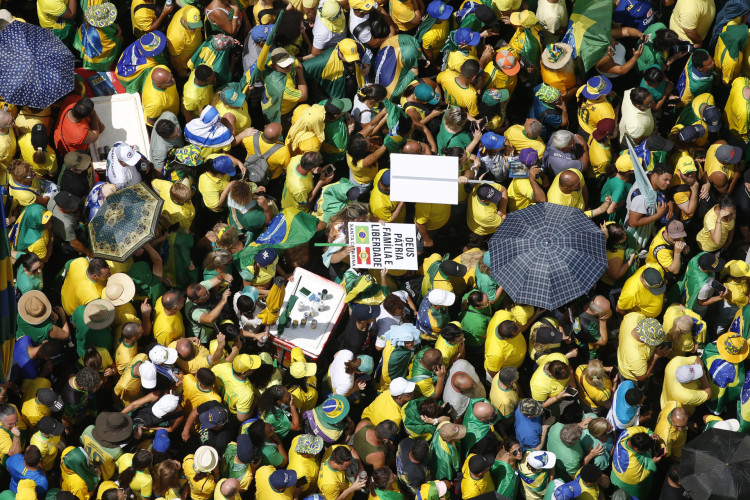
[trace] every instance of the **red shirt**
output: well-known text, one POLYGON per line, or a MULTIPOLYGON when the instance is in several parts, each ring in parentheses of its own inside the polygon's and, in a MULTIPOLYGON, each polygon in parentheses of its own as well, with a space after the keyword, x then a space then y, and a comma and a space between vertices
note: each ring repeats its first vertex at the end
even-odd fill
POLYGON ((72 122, 67 115, 73 108, 81 98, 80 96, 70 96, 65 99, 62 104, 62 109, 54 131, 54 139, 55 147, 59 154, 63 155, 72 151, 85 151, 89 147, 84 142, 90 131, 90 118, 86 118, 77 123, 72 122))

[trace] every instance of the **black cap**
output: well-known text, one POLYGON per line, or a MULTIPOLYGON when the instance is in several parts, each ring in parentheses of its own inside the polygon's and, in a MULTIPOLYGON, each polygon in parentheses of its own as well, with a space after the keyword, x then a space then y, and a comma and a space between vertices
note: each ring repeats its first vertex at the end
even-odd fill
POLYGON ((440 263, 439 268, 441 272, 447 276, 452 277, 463 277, 467 271, 467 267, 454 261, 450 260, 447 260, 440 263))
POLYGON ((40 123, 33 126, 31 130, 31 143, 35 150, 40 148, 46 150, 48 143, 48 137, 47 128, 42 124, 40 123))
POLYGON ((477 454, 479 455, 475 455, 469 459, 469 469, 471 473, 476 474, 480 474, 487 471, 493 465, 494 461, 494 457, 487 455, 477 454))
POLYGON ((63 403, 62 398, 57 395, 52 389, 48 388, 40 388, 36 394, 36 399, 41 403, 56 412, 63 410, 63 403))
POLYGON ((63 434, 65 428, 63 424, 53 418, 48 416, 45 416, 38 422, 37 427, 42 433, 55 436, 59 436, 63 434))
POLYGON ((67 211, 74 211, 78 209, 81 201, 81 199, 69 192, 65 191, 61 191, 55 196, 54 200, 56 205, 60 208, 67 211))
POLYGON ((646 140, 646 146, 649 151, 660 151, 669 152, 673 147, 673 143, 667 139, 657 135, 651 135, 646 140))
POLYGON ((705 253, 699 257, 698 262, 701 269, 713 272, 718 274, 724 268, 725 262, 724 260, 711 253, 705 253))
POLYGON ((666 289, 666 285, 663 278, 662 274, 655 268, 649 267, 644 270, 642 274, 643 279, 646 283, 650 292, 655 295, 660 295, 664 293, 666 289))
POLYGON ((493 203, 499 205, 502 199, 502 192, 487 184, 482 184, 477 190, 477 195, 480 200, 487 202, 493 203))
POLYGON ((360 195, 360 191, 358 187, 352 187, 346 192, 346 196, 349 201, 356 201, 360 195))
POLYGON ((540 344, 559 344, 562 340, 562 334, 559 330, 546 326, 542 326, 537 330, 536 335, 536 342, 540 344))
POLYGON ((485 28, 495 26, 498 22, 498 18, 490 7, 481 4, 476 6, 473 12, 477 19, 482 22, 485 28))

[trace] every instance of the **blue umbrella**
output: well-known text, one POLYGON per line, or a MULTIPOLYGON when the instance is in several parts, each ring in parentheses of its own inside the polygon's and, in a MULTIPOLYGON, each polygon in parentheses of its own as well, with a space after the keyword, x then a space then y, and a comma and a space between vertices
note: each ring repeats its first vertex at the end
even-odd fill
POLYGON ((0 31, 0 95, 6 102, 19 106, 27 106, 43 110, 73 90, 75 82, 74 73, 75 58, 69 49, 49 30, 25 22, 13 22, 0 31))
POLYGON ((581 210, 551 203, 539 203, 508 215, 489 242, 491 276, 515 302, 553 310, 587 293, 603 274, 607 267, 605 240, 604 234, 581 210))

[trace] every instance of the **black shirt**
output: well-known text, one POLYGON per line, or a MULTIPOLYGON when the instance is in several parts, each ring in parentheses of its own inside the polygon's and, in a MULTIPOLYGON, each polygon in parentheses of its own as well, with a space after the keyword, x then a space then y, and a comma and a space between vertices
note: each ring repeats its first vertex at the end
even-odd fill
POLYGON ((684 500, 688 498, 684 489, 680 487, 673 487, 669 482, 666 477, 660 492, 659 500, 684 500))
POLYGON ((364 332, 357 327, 357 322, 352 318, 350 318, 340 338, 340 349, 347 349, 354 353, 355 356, 363 352, 369 341, 369 326, 364 332))
POLYGON ((750 194, 744 184, 744 182, 740 182, 734 192, 734 199, 736 206, 736 220, 737 224, 743 227, 750 225, 750 194))
POLYGON ((398 476, 402 483, 406 484, 412 494, 416 495, 420 486, 429 480, 430 473, 428 462, 420 463, 415 463, 410 460, 409 454, 416 440, 411 438, 407 438, 402 440, 398 446, 397 455, 397 470, 398 476))

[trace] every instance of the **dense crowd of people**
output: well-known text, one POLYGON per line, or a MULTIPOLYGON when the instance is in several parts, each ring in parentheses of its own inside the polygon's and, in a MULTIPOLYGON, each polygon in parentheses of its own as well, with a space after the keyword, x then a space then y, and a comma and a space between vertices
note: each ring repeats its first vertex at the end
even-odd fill
POLYGON ((690 497, 682 487, 681 454, 687 442, 711 428, 750 433, 750 387, 744 378, 749 346, 750 171, 744 169, 750 135, 750 5, 732 0, 668 0, 652 5, 646 0, 469 0, 455 2, 412 0, 132 0, 39 0, 13 3, 0 13, 0 30, 14 23, 34 23, 53 32, 76 57, 76 88, 44 110, 0 100, 0 179, 15 277, 17 307, 11 368, 0 399, 0 497, 55 500, 442 499, 453 498, 671 500, 690 497), (553 311, 516 302, 493 277, 488 243, 508 215, 542 202, 577 208, 602 227, 608 268, 588 294, 553 311), (299 266, 343 286, 346 308, 317 360, 299 348, 280 352, 271 327, 290 328, 275 303, 299 266), (88 225, 112 195, 140 184, 164 200, 155 236, 122 263, 96 255, 88 225), (391 201, 390 153, 456 157, 458 205, 391 201), (418 235, 419 271, 353 268, 348 222, 414 223, 418 235), (103 91, 90 77, 98 73, 109 77, 114 92, 138 94, 151 146, 144 152, 123 140, 104 144, 108 131, 91 99, 103 91), (590 22, 578 9, 587 1, 612 14, 610 26, 590 22), (572 35, 580 29, 601 29, 611 41, 602 51, 589 39, 572 35))

